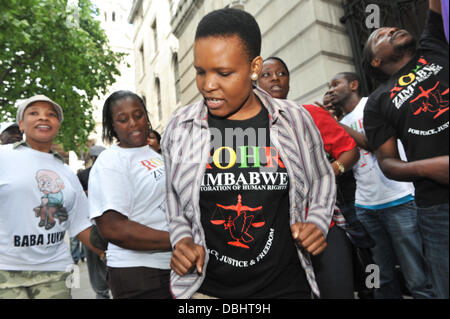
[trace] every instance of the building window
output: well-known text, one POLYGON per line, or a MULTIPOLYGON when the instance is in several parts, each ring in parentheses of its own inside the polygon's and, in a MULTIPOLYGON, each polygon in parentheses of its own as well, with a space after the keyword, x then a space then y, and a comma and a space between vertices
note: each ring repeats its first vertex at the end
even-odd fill
POLYGON ((181 79, 179 75, 179 70, 178 55, 175 51, 172 56, 172 67, 174 74, 175 85, 176 91, 176 103, 180 103, 179 102, 181 98, 181 79))
POLYGON ((160 122, 162 121, 163 114, 162 109, 161 92, 161 88, 160 81, 159 77, 156 77, 155 80, 155 91, 157 98, 157 102, 158 114, 160 122))
POLYGON ((143 6, 140 6, 139 8, 138 15, 141 20, 145 19, 144 18, 144 15, 143 6))
POLYGON ((107 14, 108 13, 104 12, 104 17, 106 23, 107 21, 107 14))
POLYGON ((140 59, 141 67, 141 75, 144 76, 145 74, 145 58, 144 49, 144 45, 142 44, 139 50, 140 59))
POLYGON ((112 21, 115 22, 115 12, 112 12, 112 21))
POLYGON ((153 36, 153 42, 154 54, 155 52, 155 55, 158 50, 158 36, 157 23, 156 18, 151 27, 153 36))

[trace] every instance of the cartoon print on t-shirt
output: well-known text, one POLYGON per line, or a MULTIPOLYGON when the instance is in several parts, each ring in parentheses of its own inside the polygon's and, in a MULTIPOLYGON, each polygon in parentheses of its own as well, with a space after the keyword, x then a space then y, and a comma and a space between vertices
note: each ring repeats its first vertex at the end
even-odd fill
POLYGON ((216 203, 218 209, 214 212, 210 220, 213 225, 224 225, 224 231, 228 230, 231 237, 234 241, 229 241, 228 245, 247 249, 251 248, 247 244, 255 240, 248 232, 251 227, 259 228, 265 225, 264 218, 262 214, 262 206, 253 208, 242 205, 242 196, 238 194, 238 201, 236 205, 224 206, 216 203))
POLYGON ((60 224, 68 219, 68 214, 66 208, 63 207, 64 201, 63 195, 64 183, 58 174, 49 170, 39 170, 36 174, 36 178, 39 190, 43 194, 40 205, 34 208, 35 216, 40 218, 38 226, 43 227, 48 230, 54 227, 56 223, 56 219, 58 219, 60 224))

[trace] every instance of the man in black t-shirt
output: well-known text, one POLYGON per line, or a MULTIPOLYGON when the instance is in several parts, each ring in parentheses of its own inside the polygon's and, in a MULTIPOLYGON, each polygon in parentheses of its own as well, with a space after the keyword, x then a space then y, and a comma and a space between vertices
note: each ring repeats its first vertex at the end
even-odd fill
POLYGON ((425 253, 432 275, 434 288, 439 298, 448 298, 449 278, 448 254, 449 228, 448 218, 449 186, 449 92, 448 47, 443 30, 440 1, 430 0, 430 8, 425 28, 417 49, 415 39, 405 30, 394 28, 381 28, 371 34, 364 50, 364 65, 368 73, 382 83, 370 97, 365 108, 364 119, 364 127, 370 146, 374 149, 381 169, 388 178, 400 181, 413 181, 416 189, 415 199, 419 207, 418 216, 420 229, 423 239, 425 253), (401 140, 405 148, 408 162, 401 161, 398 154, 396 138, 401 140))

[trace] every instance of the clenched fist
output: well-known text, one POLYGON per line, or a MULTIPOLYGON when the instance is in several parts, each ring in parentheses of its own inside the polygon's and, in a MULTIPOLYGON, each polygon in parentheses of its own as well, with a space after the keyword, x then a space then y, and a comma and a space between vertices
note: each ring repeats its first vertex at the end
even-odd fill
POLYGON ((193 270, 195 267, 199 275, 201 275, 203 270, 203 266, 205 257, 205 251, 203 247, 194 243, 193 239, 190 237, 185 237, 179 241, 175 246, 172 257, 171 262, 171 268, 180 276, 184 276, 193 270))
POLYGON ((299 222, 291 226, 292 235, 297 244, 302 247, 308 252, 315 256, 321 253, 327 246, 326 240, 322 232, 315 224, 309 223, 301 223, 299 222))

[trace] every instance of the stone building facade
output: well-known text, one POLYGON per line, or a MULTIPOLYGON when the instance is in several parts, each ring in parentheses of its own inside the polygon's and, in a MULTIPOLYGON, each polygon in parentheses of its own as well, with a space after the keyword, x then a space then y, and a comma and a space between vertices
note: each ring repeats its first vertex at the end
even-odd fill
POLYGON ((116 77, 116 82, 109 87, 106 94, 100 98, 93 101, 95 108, 93 115, 96 122, 96 128, 90 137, 91 141, 95 144, 102 145, 101 135, 102 131, 102 113, 103 105, 107 97, 114 92, 120 90, 128 90, 134 92, 136 88, 135 83, 135 66, 133 40, 133 26, 126 20, 131 7, 131 1, 115 0, 92 0, 92 3, 99 9, 99 15, 97 18, 100 22, 102 27, 105 32, 112 50, 118 52, 126 54, 122 62, 118 67, 121 74, 116 77))
POLYGON ((136 76, 137 92, 146 97, 152 121, 158 130, 162 132, 172 112, 179 107, 196 101, 201 98, 197 90, 193 65, 193 48, 196 26, 204 15, 211 11, 225 7, 233 7, 242 9, 252 14, 259 23, 263 37, 262 57, 279 56, 287 63, 291 73, 291 91, 288 98, 301 103, 311 103, 317 100, 321 101, 331 77, 338 72, 355 70, 353 63, 351 46, 345 27, 339 20, 344 14, 341 0, 135 0, 128 20, 135 25, 135 33, 133 38, 136 64, 136 76))
POLYGON ((135 76, 136 88, 136 92, 143 97, 147 105, 152 125, 155 130, 162 132, 171 114, 176 108, 180 106, 180 95, 177 89, 177 85, 179 77, 177 72, 178 68, 178 41, 172 33, 171 23, 171 6, 173 1, 165 0, 135 0, 128 18, 128 21, 134 25, 135 31, 133 36, 136 70, 135 76))
POLYGON ((193 49, 192 45, 197 24, 204 15, 213 10, 228 6, 241 8, 252 14, 260 25, 263 39, 262 50, 262 57, 279 56, 287 63, 291 73, 291 90, 289 99, 302 103, 308 103, 320 100, 325 92, 331 77, 336 73, 342 71, 354 71, 350 43, 344 26, 338 21, 344 14, 340 0, 242 0, 238 1, 228 0, 181 0, 178 5, 176 14, 172 19, 172 25, 175 36, 180 40, 179 51, 179 56, 182 98, 182 104, 187 104, 197 100, 199 96, 195 83, 195 72, 192 66, 193 60, 193 49))
MULTIPOLYGON (((90 134, 87 147, 94 145, 104 145, 102 139, 102 111, 105 100, 109 95, 118 90, 126 90, 135 91, 135 71, 134 50, 132 38, 133 34, 133 26, 127 20, 128 14, 131 8, 132 0, 127 1, 121 0, 90 0, 98 10, 99 15, 95 17, 100 23, 108 39, 111 49, 116 52, 125 53, 125 57, 118 67, 121 74, 116 77, 116 82, 107 88, 106 94, 92 101, 94 107, 93 116, 96 123, 94 131, 90 134)), ((88 154, 84 154, 80 160, 74 152, 70 152, 69 166, 75 171, 82 168, 90 166, 88 154)))

